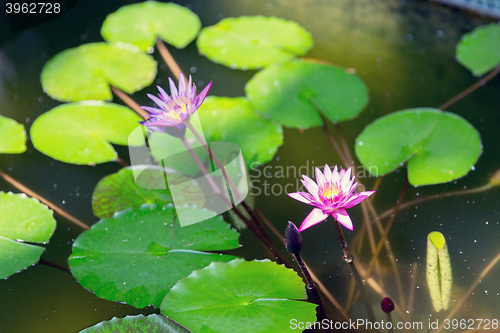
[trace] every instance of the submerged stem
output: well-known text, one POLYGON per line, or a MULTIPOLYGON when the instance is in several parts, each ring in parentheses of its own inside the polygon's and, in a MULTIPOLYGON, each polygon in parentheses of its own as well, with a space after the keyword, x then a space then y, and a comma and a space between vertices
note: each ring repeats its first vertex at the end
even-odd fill
POLYGON ((51 202, 40 195, 34 192, 25 186, 6 174, 0 171, 0 176, 6 181, 15 187, 29 196, 37 199, 49 207, 54 211, 71 222, 75 224, 84 229, 89 229, 89 226, 75 217, 66 212, 51 202))
POLYGON ((368 317, 371 322, 375 322, 376 320, 371 304, 358 271, 357 270, 352 257, 349 252, 348 246, 340 226, 339 222, 335 220, 335 226, 339 239, 341 246, 343 252, 344 260, 349 265, 352 274, 357 285, 359 291, 364 301, 365 305, 368 315, 368 317))
POLYGON ((156 42, 156 46, 161 56, 177 80, 180 76, 181 71, 182 72, 180 68, 168 50, 166 46, 160 38, 157 38, 156 42))
POLYGON ((438 108, 441 110, 443 110, 465 97, 469 94, 473 92, 482 86, 483 86, 497 75, 500 73, 500 65, 496 66, 491 72, 479 81, 475 83, 469 87, 453 97, 438 108))

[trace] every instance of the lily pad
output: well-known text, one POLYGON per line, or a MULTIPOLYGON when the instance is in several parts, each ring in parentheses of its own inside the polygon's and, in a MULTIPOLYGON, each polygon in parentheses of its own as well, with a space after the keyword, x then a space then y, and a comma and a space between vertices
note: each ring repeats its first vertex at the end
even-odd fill
POLYGON ((101 35, 106 41, 113 42, 123 42, 132 44, 144 51, 155 44, 156 37, 159 37, 166 42, 178 48, 184 48, 195 39, 201 27, 201 22, 197 15, 187 8, 173 3, 163 3, 151 1, 141 3, 128 5, 120 7, 117 11, 108 15, 103 23, 101 30, 101 35))
POLYGON ((283 132, 281 126, 268 120, 256 115, 251 105, 247 99, 243 97, 232 98, 226 97, 217 97, 209 96, 201 106, 198 111, 203 129, 209 141, 231 142, 238 145, 241 149, 245 162, 249 168, 255 162, 262 164, 270 161, 276 152, 279 146, 283 145, 283 132))
MULTIPOLYGON (((205 267, 214 261, 233 261, 233 256, 198 251, 220 251, 238 248, 238 233, 222 220, 220 216, 184 227, 180 226, 174 206, 170 204, 166 206, 144 205, 138 209, 130 209, 117 213, 112 217, 103 219, 84 232, 75 240, 69 262, 72 273, 82 286, 93 292, 99 297, 109 300, 123 302, 139 308, 151 305, 158 307, 169 289, 179 280, 190 274, 193 270, 205 267)), ((187 207, 177 207, 177 211, 181 209, 193 214, 213 216, 210 211, 187 207)))
POLYGON ((157 68, 157 63, 151 56, 146 54, 133 45, 122 43, 111 44, 103 43, 90 43, 60 52, 44 65, 41 75, 41 82, 45 93, 54 99, 61 101, 70 102, 86 100, 112 100, 110 85, 114 86, 130 94, 150 85, 156 76, 157 68))
POLYGON ((283 64, 271 66, 257 73, 247 84, 245 88, 246 94, 256 111, 263 116, 288 127, 305 128, 322 125, 321 112, 325 118, 335 123, 354 118, 364 109, 368 102, 368 88, 358 76, 348 73, 342 68, 307 60, 294 60, 283 64))
POLYGON ((140 145, 144 142, 142 138, 128 138, 132 131, 139 126, 138 122, 143 119, 126 107, 120 105, 98 101, 85 101, 60 105, 45 113, 36 119, 31 128, 30 133, 34 147, 43 153, 57 160, 68 163, 81 165, 86 164, 90 165, 117 160, 117 154, 111 144, 126 145, 140 145))
POLYGON ((188 330, 185 327, 170 319, 164 316, 155 314, 152 314, 148 316, 141 315, 133 316, 127 316, 124 318, 114 318, 108 321, 103 321, 89 328, 83 330, 79 333, 112 333, 123 332, 146 333, 192 333, 188 330))
POLYGON ((488 72, 500 64, 500 24, 494 23, 487 25, 478 27, 471 32, 464 35, 461 39, 457 46, 456 57, 459 62, 468 69, 476 76, 482 75, 488 72))
POLYGON ((374 176, 381 176, 394 170, 408 162, 408 180, 411 185, 424 185, 444 183, 461 177, 467 174, 475 164, 482 152, 482 146, 479 134, 475 128, 466 120, 455 114, 431 108, 418 108, 399 111, 380 118, 369 124, 356 139, 355 147, 356 155, 365 168, 374 176))
POLYGON ((274 63, 284 62, 292 58, 305 54, 313 46, 313 40, 309 32, 295 22, 274 17, 254 16, 241 16, 236 18, 225 18, 215 25, 202 29, 197 40, 198 51, 214 62, 236 69, 258 69, 274 63))
POLYGON ((212 263, 206 268, 195 271, 175 285, 163 300, 161 304, 161 313, 182 323, 193 332, 246 333, 256 333, 293 332, 290 321, 294 318, 298 322, 316 322, 316 304, 300 301, 307 299, 304 283, 295 271, 267 260, 247 262, 241 259, 237 259, 227 263, 212 263))
POLYGON ((47 243, 54 232, 56 226, 56 222, 53 216, 53 212, 45 205, 41 203, 36 199, 28 197, 24 194, 17 194, 0 192, 0 278, 5 278, 36 263, 44 250, 44 247, 24 243, 22 242, 41 243, 47 243))
POLYGON ((14 120, 0 115, 0 153, 13 154, 18 154, 22 153, 26 151, 26 133, 25 129, 23 125, 18 123, 14 120))
MULTIPOLYGON (((138 208, 143 204, 159 204, 163 205, 174 202, 168 189, 163 190, 151 189, 158 183, 165 184, 164 174, 162 171, 145 169, 141 166, 134 166, 121 169, 116 173, 107 176, 99 181, 93 192, 92 199, 92 206, 94 214, 100 218, 111 217, 114 213, 131 207, 138 208), (140 180, 142 187, 137 185, 134 176, 133 169, 144 169, 140 174, 140 180), (148 184, 152 186, 143 186, 148 184)), ((185 202, 191 205, 195 205, 201 208, 204 204, 205 200, 201 188, 193 186, 193 182, 188 182, 188 178, 172 170, 164 170, 168 174, 169 182, 182 183, 183 189, 179 191, 185 193, 186 198, 185 202)))

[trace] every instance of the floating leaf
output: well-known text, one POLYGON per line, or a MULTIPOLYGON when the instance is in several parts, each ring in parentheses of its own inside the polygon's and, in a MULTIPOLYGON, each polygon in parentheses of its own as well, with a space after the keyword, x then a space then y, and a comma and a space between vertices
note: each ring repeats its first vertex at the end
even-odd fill
POLYGON ((329 120, 335 123, 354 118, 366 105, 368 101, 368 91, 366 86, 358 76, 347 73, 344 69, 308 60, 294 60, 283 64, 271 66, 257 73, 247 84, 245 88, 247 96, 257 112, 270 119, 288 127, 305 128, 322 125, 322 120, 319 111, 329 120))
MULTIPOLYGON (((99 181, 93 192, 92 199, 92 206, 94 214, 100 218, 111 217, 115 212, 127 209, 128 207, 138 208, 143 204, 152 204, 154 203, 163 205, 174 202, 169 189, 161 190, 153 189, 157 183, 165 184, 165 175, 162 171, 145 169, 140 174, 141 180, 141 187, 136 183, 133 170, 138 168, 138 166, 120 169, 117 173, 109 175, 99 181), (144 186, 148 184, 152 186, 144 186)), ((188 182, 188 178, 172 170, 165 170, 171 182, 183 183, 184 188, 178 191, 185 193, 186 199, 186 203, 197 206, 201 208, 204 204, 204 196, 199 187, 195 187, 192 182, 188 182)))
POLYGON ((399 111, 380 118, 369 124, 356 139, 355 147, 356 155, 365 168, 374 176, 384 175, 402 166, 404 162, 408 161, 408 179, 411 185, 425 185, 443 183, 459 178, 467 174, 475 164, 482 152, 482 146, 479 134, 471 124, 461 117, 455 114, 430 108, 418 108, 399 111))
POLYGON ((292 319, 302 322, 316 322, 316 304, 299 301, 307 299, 304 283, 295 271, 267 260, 247 262, 241 259, 237 259, 227 263, 212 263, 206 268, 195 271, 175 285, 163 300, 161 304, 161 313, 182 323, 193 332, 245 333, 276 332, 292 332, 291 323, 292 319))
POLYGON ((434 309, 438 313, 441 309, 448 310, 451 293, 452 281, 451 265, 446 241, 442 233, 438 232, 430 232, 427 238, 427 255, 426 268, 427 281, 434 309))
MULTIPOLYGON (((219 216, 181 228, 174 205, 170 204, 164 207, 153 205, 144 205, 139 209, 130 209, 116 213, 112 218, 105 218, 83 233, 75 240, 69 262, 72 273, 82 286, 92 291, 99 297, 113 301, 120 301, 139 308, 149 305, 159 307, 161 301, 171 287, 179 280, 187 276, 195 269, 203 268, 214 261, 230 261, 236 257, 232 256, 208 253, 197 251, 217 251, 238 248, 238 233, 230 228, 219 216)), ((193 214, 212 216, 210 211, 187 207, 177 207, 177 212, 181 209, 193 214)))
POLYGON ((18 154, 22 153, 26 151, 26 134, 25 129, 23 125, 18 123, 14 120, 0 115, 0 153, 13 154, 18 154))
POLYGON ((124 318, 114 318, 108 321, 103 321, 89 328, 80 331, 80 333, 114 333, 123 332, 146 333, 192 333, 188 330, 185 327, 170 319, 164 316, 155 314, 152 314, 148 316, 141 315, 133 316, 127 316, 124 318))
POLYGON ((463 36, 457 46, 456 57, 459 62, 468 69, 472 71, 474 75, 479 76, 488 72, 500 64, 500 24, 494 23, 488 25, 479 27, 468 33, 463 36))
POLYGON ((107 16, 101 28, 101 34, 106 41, 113 42, 123 42, 132 44, 137 46, 144 51, 155 44, 156 37, 159 37, 168 43, 178 48, 184 48, 195 39, 201 27, 201 23, 197 15, 187 8, 173 3, 161 3, 153 1, 148 1, 141 3, 128 5, 120 7, 117 11, 107 16))
POLYGON ((244 69, 258 69, 269 65, 273 63, 284 62, 297 56, 305 54, 313 45, 312 37, 305 29, 295 22, 274 17, 254 16, 243 16, 235 18, 225 18, 214 26, 203 28, 197 40, 197 45, 200 52, 214 62, 233 68, 244 69))
POLYGON ((231 142, 237 144, 241 149, 245 162, 249 168, 254 162, 263 163, 270 161, 276 152, 279 146, 283 144, 283 132, 281 126, 261 117, 256 115, 251 105, 246 98, 242 97, 235 98, 211 96, 207 98, 198 111, 205 134, 209 141, 231 142))
POLYGON ((33 124, 30 131, 31 137, 34 147, 43 153, 59 161, 75 164, 95 164, 117 160, 117 154, 111 144, 126 145, 142 145, 142 138, 133 138, 129 142, 129 136, 133 130, 139 126, 138 122, 143 119, 126 107, 115 104, 98 101, 86 101, 84 102, 71 103, 58 106, 38 117, 33 124))
POLYGON ((36 199, 28 197, 24 194, 5 193, 0 191, 0 278, 5 278, 15 273, 36 263, 45 248, 38 246, 24 243, 22 242, 41 243, 47 243, 54 232, 56 226, 56 222, 53 216, 53 212, 45 205, 41 203, 36 199))
POLYGON ((100 43, 90 43, 60 52, 45 64, 41 74, 41 82, 44 90, 50 97, 62 101, 70 102, 86 100, 113 100, 109 85, 113 85, 127 93, 132 93, 150 85, 156 76, 157 63, 152 57, 144 53, 138 48, 130 44, 118 43, 114 44, 100 43))

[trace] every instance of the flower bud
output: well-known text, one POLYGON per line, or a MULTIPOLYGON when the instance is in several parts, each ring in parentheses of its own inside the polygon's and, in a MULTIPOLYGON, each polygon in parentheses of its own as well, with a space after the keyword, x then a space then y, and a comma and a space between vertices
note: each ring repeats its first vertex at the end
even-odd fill
POLYGON ((386 297, 382 300, 381 305, 381 307, 384 312, 388 314, 394 310, 395 308, 393 301, 388 297, 386 297))
POLYGON ((298 229, 294 223, 289 221, 286 229, 285 238, 285 243, 287 251, 295 255, 300 254, 302 247, 302 237, 298 229))
POLYGON ((500 170, 497 170, 489 179, 489 183, 493 186, 500 186, 500 170))

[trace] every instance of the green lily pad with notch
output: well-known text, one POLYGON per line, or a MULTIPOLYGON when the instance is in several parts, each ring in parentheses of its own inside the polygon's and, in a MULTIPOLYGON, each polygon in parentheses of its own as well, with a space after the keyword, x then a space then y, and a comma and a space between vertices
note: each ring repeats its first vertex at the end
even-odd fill
POLYGON ((123 42, 132 44, 145 51, 150 47, 154 46, 156 37, 159 37, 166 42, 178 48, 184 48, 195 39, 201 27, 201 22, 197 15, 187 8, 173 3, 163 3, 152 1, 122 6, 116 11, 107 16, 101 28, 101 34, 104 39, 109 42, 123 42))
POLYGON ((283 144, 283 131, 280 125, 256 115, 251 105, 247 99, 243 97, 232 98, 208 96, 200 107, 198 111, 204 132, 209 141, 230 142, 238 145, 241 149, 246 165, 250 168, 253 163, 257 162, 260 164, 270 161, 277 151, 279 147, 283 144))
POLYGON ((293 60, 288 62, 271 66, 257 73, 247 84, 245 88, 246 94, 257 113, 276 122, 288 127, 299 128, 307 128, 322 125, 323 121, 319 109, 324 117, 334 123, 338 123, 355 117, 364 109, 368 102, 368 89, 362 80, 356 75, 348 73, 342 68, 337 67, 309 60, 293 60))
POLYGON ((255 260, 250 262, 239 259, 226 263, 212 263, 207 267, 195 271, 177 283, 166 296, 161 303, 161 313, 182 323, 194 333, 203 332, 236 333, 260 333, 293 332, 290 322, 293 318, 299 322, 316 322, 316 304, 300 301, 308 299, 304 282, 295 271, 267 260, 255 260))
POLYGON ((463 36, 457 46, 456 53, 457 62, 459 62, 468 69, 476 76, 483 75, 499 65, 500 65, 500 24, 492 23, 492 24, 481 26, 468 33, 463 36))
POLYGON ((194 215, 213 216, 212 212, 187 206, 174 208, 172 204, 163 206, 145 205, 138 209, 129 209, 116 213, 110 218, 105 218, 81 234, 73 244, 73 251, 68 261, 73 275, 83 287, 95 293, 98 297, 113 301, 124 302, 137 308, 142 308, 148 305, 159 307, 162 300, 170 288, 193 271, 207 266, 214 261, 232 261, 234 256, 199 251, 222 251, 239 247, 238 239, 239 234, 218 216, 185 227, 181 227, 176 214, 176 210, 182 209, 194 215))
POLYGON ((105 162, 116 161, 118 157, 116 152, 111 144, 139 146, 143 144, 143 138, 129 137, 133 130, 139 126, 140 117, 127 107, 116 104, 99 101, 86 101, 60 105, 43 114, 34 121, 30 131, 30 136, 35 148, 46 155, 62 162, 81 165, 83 164, 92 165, 105 162))
POLYGON ((61 101, 70 102, 89 100, 112 100, 110 85, 114 86, 130 94, 150 85, 153 81, 157 72, 157 64, 153 57, 143 52, 138 48, 130 44, 120 43, 111 44, 105 43, 90 43, 60 52, 46 63, 42 70, 41 77, 41 83, 44 90, 51 98, 61 101))
POLYGON ((0 153, 9 154, 18 154, 22 153, 26 151, 26 133, 25 129, 23 125, 18 123, 14 120, 0 115, 0 153))
POLYGON ((409 183, 413 185, 428 185, 448 182, 466 175, 473 167, 482 152, 481 140, 478 132, 469 122, 456 114, 431 108, 417 108, 398 111, 382 117, 369 124, 356 139, 355 146, 356 155, 365 168, 374 176, 380 176, 393 171, 407 162, 409 183))
POLYGON ((141 315, 134 316, 127 316, 124 318, 114 318, 108 321, 103 321, 93 326, 83 330, 79 333, 114 333, 123 332, 146 333, 192 333, 188 329, 173 320, 161 315, 153 314, 147 316, 141 315))
POLYGON ((45 205, 41 203, 36 199, 29 197, 24 194, 5 193, 0 191, 0 278, 5 278, 34 264, 39 260, 42 253, 45 249, 43 247, 25 243, 24 242, 39 243, 46 244, 54 233, 56 226, 56 222, 53 216, 53 212, 45 205))
POLYGON ((281 63, 297 56, 303 55, 313 46, 313 40, 309 32, 297 23, 274 17, 254 16, 241 16, 236 18, 225 18, 215 25, 202 29, 197 40, 198 51, 214 62, 236 69, 259 69, 274 63, 281 63))
MULTIPOLYGON (((171 194, 168 189, 148 189, 155 188, 156 183, 165 184, 164 173, 158 170, 144 169, 148 166, 132 166, 120 170, 116 173, 107 176, 100 180, 94 190, 92 197, 92 206, 94 214, 100 218, 111 217, 115 212, 124 210, 131 207, 138 208, 143 204, 156 204, 165 205, 173 202, 171 194), (142 170, 139 176, 141 186, 137 185, 134 176, 134 169, 140 169, 142 170)), ((185 194, 186 200, 181 201, 202 208, 205 202, 201 188, 193 186, 193 182, 188 182, 188 178, 173 170, 164 170, 168 175, 170 182, 175 182, 176 184, 185 183, 184 189, 178 191, 185 194)))

